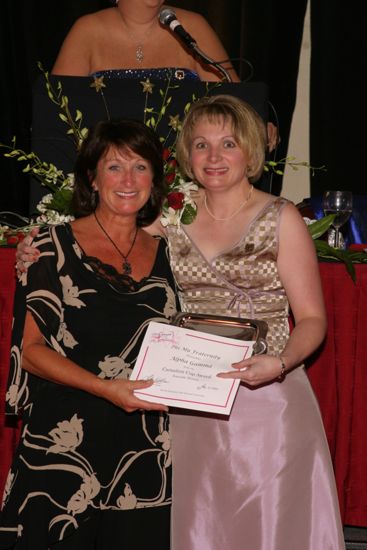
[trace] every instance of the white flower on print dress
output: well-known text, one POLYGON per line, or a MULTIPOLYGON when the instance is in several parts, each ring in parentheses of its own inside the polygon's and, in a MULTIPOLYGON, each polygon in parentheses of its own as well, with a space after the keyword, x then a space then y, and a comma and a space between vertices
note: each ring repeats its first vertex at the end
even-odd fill
POLYGON ((46 453, 66 453, 74 450, 79 446, 83 439, 84 434, 82 424, 84 419, 79 419, 76 414, 69 420, 65 420, 57 423, 57 427, 51 430, 49 434, 54 441, 54 445, 50 446, 46 453))
POLYGON ((123 510, 127 510, 136 508, 137 502, 137 497, 134 495, 130 486, 127 482, 126 484, 125 482, 124 495, 119 496, 116 502, 117 506, 121 509, 123 510))
POLYGON ((7 477, 4 489, 2 505, 3 507, 11 491, 13 484, 15 480, 14 477, 15 477, 13 472, 10 470, 7 477))
POLYGON ((67 329, 67 326, 65 322, 61 322, 59 326, 59 329, 56 338, 58 341, 62 341, 65 347, 73 349, 78 343, 73 336, 67 329))
POLYGON ((72 246, 73 249, 78 258, 81 259, 82 257, 82 253, 79 247, 76 243, 73 243, 72 246))
POLYGON ((6 402, 8 402, 11 407, 15 407, 17 403, 18 398, 19 386, 16 384, 11 384, 8 389, 7 393, 6 394, 6 402))
POLYGON ((85 476, 85 477, 79 489, 72 496, 69 500, 67 504, 67 512, 73 515, 83 513, 86 509, 92 500, 100 491, 100 484, 95 475, 90 476, 85 476))
POLYGON ((169 433, 167 430, 165 430, 155 438, 155 442, 161 443, 162 445, 162 449, 168 451, 166 450, 170 450, 171 445, 171 441, 169 433))
POLYGON ((176 300, 174 292, 172 288, 167 286, 166 289, 166 296, 167 300, 163 311, 163 315, 168 318, 174 315, 177 311, 176 300))
POLYGON ((162 444, 162 448, 164 451, 168 451, 166 457, 164 466, 167 468, 171 465, 172 460, 171 451, 171 440, 169 432, 165 430, 163 430, 155 439, 156 444, 157 443, 161 443, 162 444))
POLYGON ((132 371, 130 364, 125 362, 121 357, 117 356, 112 356, 106 355, 103 361, 99 361, 98 366, 101 371, 98 377, 105 378, 111 378, 128 379, 132 371))
POLYGON ((63 300, 65 304, 75 307, 79 308, 87 306, 83 301, 79 299, 80 294, 87 293, 96 293, 96 290, 92 289, 84 290, 79 290, 78 286, 74 285, 72 280, 70 276, 66 275, 67 276, 60 276, 60 281, 62 286, 63 294, 63 300))

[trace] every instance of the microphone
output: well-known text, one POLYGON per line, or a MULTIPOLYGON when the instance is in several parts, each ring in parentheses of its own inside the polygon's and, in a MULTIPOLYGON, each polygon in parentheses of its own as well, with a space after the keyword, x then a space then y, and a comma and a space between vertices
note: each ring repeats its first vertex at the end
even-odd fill
POLYGON ((168 26, 182 41, 189 49, 195 49, 197 45, 196 41, 192 38, 190 34, 186 31, 177 18, 175 13, 172 9, 167 8, 160 10, 159 19, 160 23, 164 26, 168 26))
POLYGON ((228 72, 220 63, 215 61, 207 55, 198 47, 196 42, 188 32, 183 27, 177 18, 173 9, 165 8, 160 11, 159 17, 159 21, 162 25, 167 27, 180 38, 183 43, 199 58, 206 64, 214 66, 224 77, 228 83, 232 81, 231 77, 228 72))

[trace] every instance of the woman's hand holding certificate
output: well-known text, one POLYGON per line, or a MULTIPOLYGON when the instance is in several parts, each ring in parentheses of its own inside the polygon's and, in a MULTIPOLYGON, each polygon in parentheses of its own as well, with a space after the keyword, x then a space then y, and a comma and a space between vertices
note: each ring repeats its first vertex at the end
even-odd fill
POLYGON ((231 368, 231 364, 247 358, 251 356, 255 342, 222 337, 198 331, 160 323, 151 322, 148 327, 133 371, 130 380, 153 379, 154 385, 134 392, 147 401, 163 403, 169 406, 215 413, 229 416, 240 380, 220 378, 216 375, 231 368))

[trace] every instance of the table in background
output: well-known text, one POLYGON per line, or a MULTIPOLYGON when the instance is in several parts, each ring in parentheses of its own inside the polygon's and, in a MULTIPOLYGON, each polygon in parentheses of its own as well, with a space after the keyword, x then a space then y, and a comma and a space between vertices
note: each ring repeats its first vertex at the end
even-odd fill
POLYGON ((367 438, 366 434, 367 418, 367 264, 355 264, 357 280, 354 284, 344 265, 339 263, 319 263, 328 320, 327 336, 322 348, 306 363, 309 367, 307 371, 310 380, 319 402, 333 462, 343 523, 348 525, 367 526, 367 438))
POLYGON ((9 417, 5 417, 5 392, 8 374, 10 353, 11 331, 13 301, 16 281, 14 265, 15 263, 15 248, 0 248, 0 503, 2 499, 2 493, 8 470, 12 460, 13 453, 17 443, 19 429, 15 418, 9 417))
MULTIPOLYGON (((348 525, 367 526, 367 439, 366 435, 367 417, 367 265, 356 264, 357 281, 355 285, 342 263, 319 263, 328 317, 328 331, 324 346, 307 362, 309 378, 319 401, 334 466, 343 523, 348 525)), ((0 495, 19 434, 19 427, 6 425, 4 418, 4 401, 9 361, 12 308, 15 284, 14 271, 15 249, 0 248, 0 425, 0 495)))

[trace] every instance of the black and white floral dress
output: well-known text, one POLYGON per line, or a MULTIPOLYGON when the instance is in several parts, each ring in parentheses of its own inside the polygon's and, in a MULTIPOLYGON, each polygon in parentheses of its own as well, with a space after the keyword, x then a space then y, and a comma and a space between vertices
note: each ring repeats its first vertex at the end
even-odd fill
POLYGON ((105 379, 128 378, 137 356, 145 329, 151 320, 167 323, 176 309, 174 285, 168 261, 165 241, 161 239, 151 274, 138 283, 119 274, 112 267, 101 263, 95 258, 86 257, 75 240, 68 223, 41 230, 35 241, 41 253, 39 261, 29 268, 28 279, 22 277, 16 294, 10 376, 7 394, 8 412, 23 412, 23 428, 20 442, 5 488, 0 529, 0 548, 29 548, 40 550, 51 548, 145 548, 144 540, 157 541, 160 549, 169 547, 169 512, 171 500, 170 465, 170 442, 167 416, 160 413, 127 413, 104 400, 79 390, 49 382, 21 370, 21 343, 26 309, 31 312, 48 346, 87 370, 105 379))

